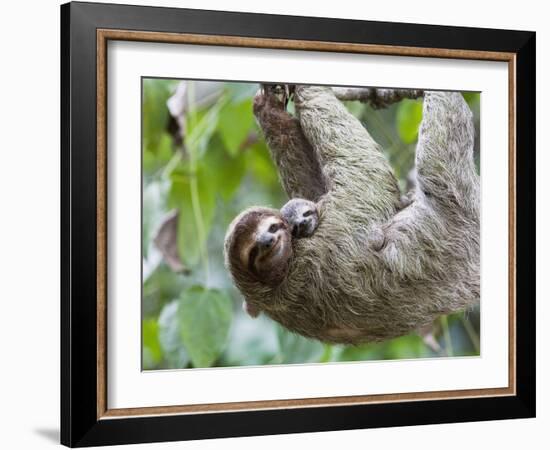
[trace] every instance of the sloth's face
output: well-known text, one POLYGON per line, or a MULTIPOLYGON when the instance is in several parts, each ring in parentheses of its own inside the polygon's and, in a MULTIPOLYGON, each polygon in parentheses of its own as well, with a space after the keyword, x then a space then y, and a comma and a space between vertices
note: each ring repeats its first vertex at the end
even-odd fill
POLYGON ((316 231, 319 221, 319 216, 316 204, 313 202, 308 200, 296 198, 291 200, 285 204, 281 210, 281 214, 290 226, 292 237, 297 239, 301 238, 310 237, 316 231))
POLYGON ((285 267, 291 255, 291 239, 287 223, 280 217, 272 215, 262 218, 257 225, 249 240, 249 245, 245 246, 244 250, 241 254, 241 260, 244 267, 261 278, 270 277, 270 273, 274 272, 279 273, 281 267, 285 267))
POLYGON ((237 283, 243 283, 258 282, 264 285, 273 287, 278 285, 285 279, 292 254, 292 242, 289 225, 278 210, 260 207, 253 207, 243 212, 235 218, 228 230, 225 240, 225 254, 227 267, 231 272, 234 279, 237 283))

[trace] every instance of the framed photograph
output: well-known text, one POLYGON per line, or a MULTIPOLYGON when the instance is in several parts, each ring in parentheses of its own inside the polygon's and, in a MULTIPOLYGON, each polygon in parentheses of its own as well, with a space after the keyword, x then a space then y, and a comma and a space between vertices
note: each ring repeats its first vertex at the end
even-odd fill
POLYGON ((61 442, 70 447, 535 417, 535 33, 531 32, 72 2, 61 7, 61 175, 62 228, 61 233, 61 442))

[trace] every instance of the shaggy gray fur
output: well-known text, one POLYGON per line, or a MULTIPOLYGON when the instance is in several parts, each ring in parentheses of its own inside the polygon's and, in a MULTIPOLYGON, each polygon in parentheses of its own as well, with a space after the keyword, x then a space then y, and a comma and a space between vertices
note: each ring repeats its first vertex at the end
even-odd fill
MULTIPOLYGON (((474 130, 471 113, 460 92, 426 92, 416 157, 417 179, 412 202, 402 209, 399 190, 392 170, 377 144, 362 125, 337 99, 330 88, 297 86, 295 94, 296 111, 302 133, 296 141, 297 127, 289 130, 269 122, 275 115, 265 110, 274 107, 268 102, 257 101, 255 112, 271 150, 288 194, 293 197, 296 191, 311 194, 301 196, 318 202, 319 225, 312 237, 292 241, 292 254, 285 279, 276 286, 267 286, 258 281, 233 278, 251 307, 262 311, 292 331, 327 342, 356 344, 362 342, 383 340, 406 334, 430 323, 440 315, 463 310, 479 300, 479 180, 473 161, 474 130), (311 150, 317 159, 321 172, 310 190, 311 169, 300 183, 301 165, 311 160, 311 150), (325 186, 325 194, 318 196, 319 186, 325 186), (284 148, 285 141, 296 144, 284 148)), ((232 230, 228 231, 226 243, 232 240, 232 230)), ((276 117, 281 120, 281 110, 276 117)))

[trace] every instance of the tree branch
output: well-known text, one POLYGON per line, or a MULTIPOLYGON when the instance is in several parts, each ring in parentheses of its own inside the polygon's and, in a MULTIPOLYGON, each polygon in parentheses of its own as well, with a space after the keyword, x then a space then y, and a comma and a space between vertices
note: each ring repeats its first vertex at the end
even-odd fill
POLYGON ((334 94, 339 100, 346 101, 359 101, 363 103, 368 103, 375 109, 385 108, 391 104, 398 102, 404 99, 416 99, 424 95, 424 91, 416 89, 388 89, 366 88, 333 88, 334 94))

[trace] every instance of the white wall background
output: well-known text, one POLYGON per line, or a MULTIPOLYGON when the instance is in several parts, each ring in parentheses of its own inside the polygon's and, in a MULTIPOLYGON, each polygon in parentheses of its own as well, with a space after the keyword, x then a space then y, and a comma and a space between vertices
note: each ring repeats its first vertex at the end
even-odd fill
MULTIPOLYGON (((59 0, 28 0, 23 2, 7 2, 3 5, 1 34, 2 58, 0 102, 0 199, 1 211, 0 230, 1 300, 0 347, 0 447, 13 449, 22 448, 39 449, 56 445, 58 441, 59 404, 59 37, 59 0)), ((422 0, 396 0, 389 2, 359 2, 348 0, 300 3, 295 0, 278 0, 271 2, 246 0, 132 1, 127 3, 360 19, 532 30, 537 31, 537 127, 539 131, 537 142, 538 189, 537 208, 537 310, 538 406, 536 419, 308 434, 133 446, 137 448, 226 449, 332 448, 343 445, 362 448, 453 449, 483 448, 514 449, 527 445, 531 448, 544 448, 549 443, 550 411, 549 363, 550 327, 544 328, 550 318, 549 287, 543 283, 550 270, 549 258, 542 256, 550 250, 548 229, 550 216, 547 209, 550 188, 544 177, 550 168, 549 138, 544 132, 549 119, 549 86, 542 81, 549 78, 550 31, 544 2, 534 0, 490 2, 464 0, 451 6, 445 2, 422 0)))

